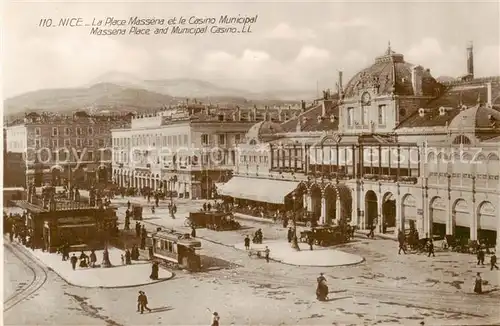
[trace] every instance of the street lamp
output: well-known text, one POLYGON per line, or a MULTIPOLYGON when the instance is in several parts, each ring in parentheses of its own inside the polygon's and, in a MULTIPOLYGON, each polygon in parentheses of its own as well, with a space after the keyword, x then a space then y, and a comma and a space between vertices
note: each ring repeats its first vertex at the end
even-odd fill
POLYGON ((293 223, 294 233, 292 241, 292 248, 293 248, 298 251, 300 251, 300 248, 298 244, 297 232, 296 215, 296 192, 294 192, 292 196, 293 202, 293 223))
POLYGON ((169 179, 170 189, 170 210, 172 218, 175 219, 175 216, 173 210, 173 191, 175 182, 177 182, 177 176, 175 175, 169 179))

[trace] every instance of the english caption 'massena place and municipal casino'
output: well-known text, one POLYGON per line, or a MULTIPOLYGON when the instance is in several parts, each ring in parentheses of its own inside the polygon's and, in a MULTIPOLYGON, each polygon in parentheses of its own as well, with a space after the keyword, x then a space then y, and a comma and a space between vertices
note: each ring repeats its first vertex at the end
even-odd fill
POLYGON ((379 232, 393 232, 414 227, 421 234, 452 235, 473 240, 487 239, 491 243, 498 243, 500 189, 499 177, 500 113, 500 77, 474 78, 473 44, 467 46, 466 74, 452 81, 440 84, 431 74, 429 69, 406 62, 403 55, 395 52, 390 47, 369 66, 358 73, 345 85, 339 72, 337 92, 330 95, 328 91, 304 112, 284 123, 261 122, 251 128, 240 148, 240 157, 233 179, 219 187, 219 194, 258 201, 287 205, 297 210, 304 208, 318 218, 321 223, 336 223, 343 218, 364 229, 374 224, 379 232))

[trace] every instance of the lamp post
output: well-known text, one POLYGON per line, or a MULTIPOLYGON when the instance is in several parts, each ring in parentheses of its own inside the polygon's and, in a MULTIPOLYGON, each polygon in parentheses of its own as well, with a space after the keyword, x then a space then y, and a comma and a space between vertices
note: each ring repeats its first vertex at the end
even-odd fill
POLYGON ((175 216, 173 210, 173 191, 175 182, 177 182, 177 176, 175 175, 169 179, 170 189, 170 210, 172 218, 175 219, 175 216))
POLYGON ((292 197, 293 201, 293 223, 294 233, 292 241, 292 248, 293 248, 298 251, 300 251, 300 248, 298 244, 297 232, 296 227, 297 229, 296 218, 296 192, 294 192, 292 197))

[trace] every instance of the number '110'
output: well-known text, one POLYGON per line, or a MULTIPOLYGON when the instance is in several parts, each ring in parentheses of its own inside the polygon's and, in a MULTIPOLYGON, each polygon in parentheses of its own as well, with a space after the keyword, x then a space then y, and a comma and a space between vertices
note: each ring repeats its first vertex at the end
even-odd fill
POLYGON ((48 18, 50 19, 41 19, 39 23, 39 27, 48 27, 52 26, 52 19, 48 18))

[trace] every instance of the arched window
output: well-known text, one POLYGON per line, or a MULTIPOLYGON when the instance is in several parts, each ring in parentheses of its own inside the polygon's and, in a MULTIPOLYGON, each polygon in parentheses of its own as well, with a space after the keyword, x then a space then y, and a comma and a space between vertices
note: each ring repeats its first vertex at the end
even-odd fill
POLYGON ((471 144, 471 142, 469 138, 463 135, 459 135, 461 136, 457 136, 453 141, 453 144, 460 144, 462 145, 467 144, 471 144))

